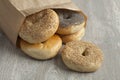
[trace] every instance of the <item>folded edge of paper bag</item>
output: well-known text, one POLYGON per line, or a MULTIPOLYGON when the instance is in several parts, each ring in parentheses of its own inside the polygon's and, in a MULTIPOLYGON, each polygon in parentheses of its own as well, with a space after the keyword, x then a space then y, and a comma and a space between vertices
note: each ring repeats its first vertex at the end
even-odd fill
MULTIPOLYGON (((40 11, 44 9, 51 8, 58 8, 67 9, 79 11, 78 7, 70 0, 60 0, 64 2, 60 3, 59 4, 59 0, 54 0, 54 4, 53 2, 53 4, 51 3, 53 5, 49 5, 49 3, 47 3, 43 2, 45 3, 44 5, 43 4, 42 0, 39 0, 39 4, 38 2, 36 6, 35 3, 36 5, 35 1, 34 0, 30 0, 33 1, 35 2, 26 3, 23 5, 22 6, 27 5, 31 5, 30 3, 33 5, 33 3, 35 4, 34 5, 34 6, 30 8, 30 7, 25 6, 24 9, 18 7, 17 5, 19 5, 20 7, 20 4, 15 4, 18 2, 14 3, 10 2, 11 1, 17 1, 15 0, 0 0, 0 20, 1 28, 3 31, 8 37, 12 42, 12 43, 16 45, 17 43, 18 36, 19 30, 24 21, 26 17, 32 14, 36 14, 35 13, 40 11), (41 4, 42 4, 43 6, 37 6, 41 4)), ((47 0, 45 1, 47 2, 48 1, 53 1, 53 0, 47 0)))

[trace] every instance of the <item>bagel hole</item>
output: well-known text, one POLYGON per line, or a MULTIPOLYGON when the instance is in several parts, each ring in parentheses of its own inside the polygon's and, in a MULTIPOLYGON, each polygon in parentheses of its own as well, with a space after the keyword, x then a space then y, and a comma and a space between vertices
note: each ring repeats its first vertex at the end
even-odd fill
POLYGON ((86 56, 86 52, 84 52, 83 51, 82 56, 86 56))
POLYGON ((72 16, 67 16, 66 19, 70 19, 71 17, 72 16))
POLYGON ((87 56, 88 54, 86 50, 88 49, 86 48, 82 54, 82 56, 87 56))
POLYGON ((71 15, 65 15, 64 17, 65 19, 69 19, 73 16, 71 15))

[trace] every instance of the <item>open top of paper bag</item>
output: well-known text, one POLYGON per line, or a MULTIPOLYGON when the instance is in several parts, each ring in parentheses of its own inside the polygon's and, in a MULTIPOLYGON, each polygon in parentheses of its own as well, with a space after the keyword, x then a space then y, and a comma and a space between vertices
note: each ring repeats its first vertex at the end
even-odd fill
POLYGON ((35 13, 36 12, 40 11, 47 8, 62 8, 67 9, 78 10, 78 8, 73 4, 74 3, 70 1, 72 0, 10 0, 10 2, 11 2, 14 7, 15 5, 15 8, 19 10, 23 15, 28 16, 35 13))
POLYGON ((60 8, 65 9, 78 10, 78 9, 75 4, 70 1, 72 0, 0 0, 0 20, 1 28, 3 31, 8 37, 12 42, 12 43, 16 45, 16 44, 18 37, 19 30, 24 21, 26 17, 30 15, 40 11, 47 8, 60 8))

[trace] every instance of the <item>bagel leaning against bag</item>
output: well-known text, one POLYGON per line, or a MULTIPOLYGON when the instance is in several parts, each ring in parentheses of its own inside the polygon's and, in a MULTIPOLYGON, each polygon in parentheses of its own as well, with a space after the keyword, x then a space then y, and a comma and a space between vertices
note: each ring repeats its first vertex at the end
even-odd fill
POLYGON ((84 27, 85 27, 86 23, 86 19, 85 15, 81 12, 74 11, 65 9, 54 9, 57 14, 58 14, 60 23, 59 27, 57 31, 58 34, 63 35, 69 35, 75 33, 79 31, 84 27))
POLYGON ((59 24, 59 20, 58 16, 54 10, 50 9, 47 9, 43 10, 35 14, 28 16, 21 27, 21 28, 19 32, 19 34, 20 38, 21 38, 26 41, 30 43, 40 43, 45 41, 55 34, 56 30, 57 31, 59 24))
POLYGON ((63 43, 68 43, 66 42, 72 41, 81 40, 84 35, 85 35, 85 31, 87 19, 85 15, 81 11, 77 12, 79 11, 75 11, 64 9, 54 9, 58 15, 59 16, 60 24, 58 29, 56 33, 62 38, 63 43))

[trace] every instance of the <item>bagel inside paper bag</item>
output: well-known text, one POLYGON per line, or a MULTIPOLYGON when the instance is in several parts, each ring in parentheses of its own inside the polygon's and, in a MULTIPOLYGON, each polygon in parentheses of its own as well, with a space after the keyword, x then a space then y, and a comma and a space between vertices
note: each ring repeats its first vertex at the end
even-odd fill
MULTIPOLYGON (((25 20, 27 16, 28 17, 30 15, 34 14, 41 11, 42 10, 49 8, 59 9, 57 8, 66 9, 74 10, 80 12, 81 12, 71 0, 0 0, 0 25, 1 25, 0 27, 2 30, 4 32, 14 45, 16 45, 18 40, 18 34, 21 26, 25 20)), ((85 14, 84 16, 86 17, 85 14)))

